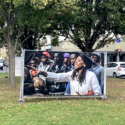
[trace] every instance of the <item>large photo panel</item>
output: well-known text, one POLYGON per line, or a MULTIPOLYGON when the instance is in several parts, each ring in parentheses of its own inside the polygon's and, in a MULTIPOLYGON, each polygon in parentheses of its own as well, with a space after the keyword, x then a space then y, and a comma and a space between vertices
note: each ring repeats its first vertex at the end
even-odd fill
POLYGON ((43 51, 35 51, 25 50, 24 59, 24 72, 23 91, 23 95, 26 96, 32 95, 35 96, 56 96, 54 95, 61 96, 81 96, 90 96, 99 95, 99 96, 103 95, 104 91, 104 53, 98 52, 57 52, 49 51, 51 52, 43 51))

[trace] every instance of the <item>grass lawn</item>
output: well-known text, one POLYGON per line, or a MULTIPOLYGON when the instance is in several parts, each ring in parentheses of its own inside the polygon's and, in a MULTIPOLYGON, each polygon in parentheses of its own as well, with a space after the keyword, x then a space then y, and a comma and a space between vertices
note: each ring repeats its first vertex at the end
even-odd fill
POLYGON ((121 79, 107 78, 107 94, 108 100, 106 101, 97 100, 73 99, 58 99, 60 100, 52 99, 27 99, 27 103, 23 104, 18 104, 17 102, 19 98, 20 82, 20 78, 16 76, 16 87, 17 88, 13 89, 8 88, 8 78, 4 78, 5 76, 4 74, 0 73, 0 125, 60 125, 80 125, 78 124, 87 125, 125 125, 125 117, 124 119, 125 113, 125 79, 121 79))

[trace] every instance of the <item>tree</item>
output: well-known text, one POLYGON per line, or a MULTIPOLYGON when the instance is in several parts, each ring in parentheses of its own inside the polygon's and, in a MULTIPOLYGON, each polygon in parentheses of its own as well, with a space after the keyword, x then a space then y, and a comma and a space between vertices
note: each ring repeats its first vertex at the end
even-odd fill
MULTIPOLYGON (((34 16, 36 18, 37 16, 35 12, 39 9, 36 9, 38 4, 34 3, 34 8, 30 9, 33 11, 33 14, 32 18, 26 18, 26 14, 30 14, 28 10, 29 5, 28 7, 29 2, 31 2, 30 0, 26 1, 28 0, 0 0, 0 36, 2 40, 6 40, 8 49, 9 61, 9 86, 11 87, 15 87, 15 53, 18 45, 20 41, 22 35, 24 35, 24 31, 27 27, 28 25, 28 28, 36 33, 36 29, 35 26, 37 23, 40 25, 41 22, 39 20, 39 23, 34 21, 37 19, 33 19, 33 17, 34 16), (24 18, 25 16, 25 20, 24 18), (31 26, 32 24, 32 28, 31 26)), ((43 1, 38 3, 44 3, 43 6, 41 5, 42 8, 43 7, 47 4, 46 1, 43 1)), ((43 27, 47 27, 49 26, 42 25, 40 28, 43 26, 43 27)), ((37 3, 37 0, 36 1, 37 3)))
POLYGON ((57 19, 52 17, 55 15, 56 12, 57 16, 60 12, 60 6, 62 10, 65 9, 65 5, 68 6, 70 5, 70 1, 72 0, 66 0, 66 2, 62 0, 0 0, 0 32, 1 42, 5 41, 7 45, 9 58, 9 86, 11 87, 15 87, 15 54, 18 47, 23 47, 28 44, 26 43, 30 44, 28 40, 32 40, 32 36, 37 37, 37 39, 38 39, 48 33, 51 33, 53 29, 54 28, 50 26, 55 22, 55 19, 57 19), (65 3, 68 1, 68 4, 65 3))
POLYGON ((76 3, 73 4, 75 5, 68 8, 67 7, 67 11, 62 11, 62 14, 58 16, 55 28, 57 36, 58 37, 59 35, 64 36, 69 39, 71 43, 75 44, 77 46, 83 51, 94 51, 105 46, 106 45, 111 44, 109 43, 114 42, 118 35, 125 35, 125 9, 124 11, 125 4, 124 0, 80 0, 76 3))

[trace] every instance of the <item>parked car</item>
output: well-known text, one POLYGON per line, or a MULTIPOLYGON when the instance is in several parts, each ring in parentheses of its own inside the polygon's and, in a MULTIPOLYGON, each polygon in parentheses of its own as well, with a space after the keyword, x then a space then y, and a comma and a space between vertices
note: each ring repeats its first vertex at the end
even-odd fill
POLYGON ((108 76, 116 78, 119 77, 121 78, 125 78, 125 62, 111 62, 107 64, 107 73, 106 71, 107 75, 108 76))
POLYGON ((3 61, 1 57, 0 59, 0 69, 4 70, 3 69, 3 61))

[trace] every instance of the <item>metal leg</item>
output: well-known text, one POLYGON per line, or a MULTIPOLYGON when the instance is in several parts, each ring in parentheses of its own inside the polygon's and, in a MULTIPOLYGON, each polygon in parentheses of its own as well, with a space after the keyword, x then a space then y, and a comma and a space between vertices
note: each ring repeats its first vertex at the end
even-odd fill
POLYGON ((104 96, 100 98, 102 99, 100 100, 104 101, 108 100, 107 96, 104 96))
POLYGON ((101 100, 105 101, 106 100, 108 99, 106 95, 106 83, 107 79, 106 81, 107 75, 106 74, 107 62, 107 52, 105 52, 104 55, 105 58, 104 59, 105 63, 104 61, 104 86, 103 97, 102 95, 101 100))
POLYGON ((25 50, 22 50, 22 57, 21 62, 22 60, 21 64, 21 68, 22 66, 21 71, 21 75, 20 88, 20 100, 19 98, 18 103, 25 103, 26 101, 27 100, 23 98, 23 94, 24 82, 24 56, 25 50))
POLYGON ((26 103, 26 99, 20 99, 19 98, 18 103, 26 103))

